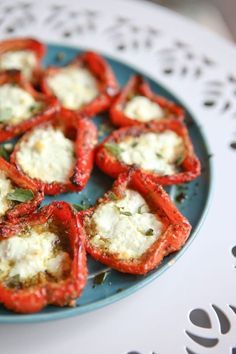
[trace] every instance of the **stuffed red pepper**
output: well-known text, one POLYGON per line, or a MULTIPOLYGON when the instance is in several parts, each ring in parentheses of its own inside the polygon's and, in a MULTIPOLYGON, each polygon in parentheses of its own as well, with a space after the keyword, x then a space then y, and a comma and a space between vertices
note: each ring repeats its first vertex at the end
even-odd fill
POLYGON ((201 169, 200 163, 194 151, 187 129, 184 124, 177 120, 165 120, 167 121, 156 122, 118 129, 105 139, 97 149, 96 158, 96 162, 100 169, 115 179, 121 172, 126 172, 133 167, 140 170, 144 176, 149 176, 154 182, 165 185, 188 182, 200 175, 201 169))
POLYGON ((33 313, 39 311, 48 304, 52 304, 58 306, 74 306, 76 298, 80 296, 81 292, 85 286, 87 273, 83 231, 72 208, 66 202, 55 202, 50 205, 44 207, 36 213, 13 223, 0 224, 0 302, 7 308, 16 312, 23 313, 33 313))
POLYGON ((184 112, 182 108, 173 102, 170 101, 165 98, 154 93, 147 82, 139 75, 135 75, 129 80, 127 84, 118 95, 111 106, 110 115, 113 124, 117 126, 130 126, 148 122, 154 120, 159 120, 163 119, 174 118, 182 120, 184 117, 184 112))
POLYGON ((28 38, 21 38, 17 39, 9 39, 0 41, 0 70, 16 69, 21 71, 23 75, 26 79, 36 83, 40 74, 41 69, 40 67, 42 59, 46 51, 45 45, 38 41, 34 39, 28 38))
POLYGON ((21 134, 33 127, 41 123, 52 119, 55 113, 58 109, 59 105, 56 99, 52 97, 48 97, 36 91, 35 90, 30 83, 25 80, 19 71, 15 70, 6 71, 0 72, 0 142, 5 141, 21 134))
POLYGON ((156 184, 151 180, 138 171, 132 171, 128 174, 121 174, 114 184, 112 190, 106 193, 104 197, 99 200, 96 206, 78 214, 78 217, 83 223, 86 234, 86 248, 89 254, 95 259, 119 271, 134 274, 144 274, 158 266, 165 256, 180 249, 186 241, 191 231, 191 227, 189 223, 181 214, 170 199, 168 195, 161 186, 156 184))
POLYGON ((94 150, 97 140, 97 130, 95 125, 91 121, 84 118, 78 120, 72 112, 59 112, 55 120, 39 126, 30 131, 19 139, 10 158, 12 163, 17 167, 18 171, 28 179, 33 181, 37 184, 38 188, 43 190, 45 194, 53 195, 68 191, 79 191, 84 188, 90 176, 93 166, 94 154, 94 150))
POLYGON ((86 52, 77 56, 71 63, 66 66, 61 68, 51 67, 45 70, 41 84, 42 91, 46 94, 56 96, 59 100, 63 108, 67 110, 71 110, 86 116, 91 117, 109 108, 114 96, 118 91, 118 87, 115 76, 107 62, 100 55, 93 52, 86 52))

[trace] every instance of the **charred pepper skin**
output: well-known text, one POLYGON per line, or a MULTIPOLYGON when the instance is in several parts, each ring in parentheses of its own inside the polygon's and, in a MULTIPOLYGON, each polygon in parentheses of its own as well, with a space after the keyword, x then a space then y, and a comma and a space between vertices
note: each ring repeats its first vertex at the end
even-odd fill
POLYGON ((84 240, 85 236, 81 225, 73 210, 69 204, 65 202, 55 202, 42 208, 38 212, 20 220, 9 223, 4 223, 0 224, 0 241, 9 238, 22 231, 27 227, 31 227, 44 224, 48 222, 55 223, 60 226, 61 230, 64 230, 68 238, 70 248, 70 252, 72 260, 70 273, 67 278, 57 281, 46 281, 42 284, 37 285, 33 285, 27 288, 10 288, 0 282, 0 301, 6 308, 19 313, 34 313, 40 311, 47 305, 64 306, 73 306, 76 300, 80 295, 85 286, 87 274, 86 255, 84 240))
POLYGON ((151 89, 148 83, 139 75, 135 75, 131 77, 127 84, 116 97, 110 109, 110 118, 112 122, 115 126, 121 127, 137 125, 143 123, 138 120, 129 118, 124 112, 124 108, 130 97, 136 95, 140 95, 145 97, 157 104, 165 111, 165 119, 177 119, 183 121, 185 114, 183 109, 175 103, 170 101, 163 97, 155 94, 151 89))
POLYGON ((63 183, 57 182, 47 183, 34 178, 31 178, 23 172, 20 166, 17 162, 17 153, 20 147, 21 140, 27 140, 32 131, 27 132, 18 142, 15 146, 14 150, 10 158, 11 163, 18 169, 19 173, 29 181, 31 181, 35 183, 39 189, 43 190, 46 195, 54 195, 70 191, 81 191, 86 186, 92 171, 94 160, 94 151, 97 141, 97 129, 95 125, 92 121, 85 118, 78 119, 73 112, 67 112, 63 110, 57 114, 54 120, 45 124, 45 128, 48 125, 59 126, 63 133, 74 142, 76 161, 67 181, 63 183))
POLYGON ((44 194, 42 190, 38 189, 38 186, 33 182, 28 180, 23 176, 19 172, 13 165, 9 163, 0 156, 0 170, 4 172, 6 175, 17 188, 21 188, 31 190, 34 194, 33 200, 23 202, 18 204, 18 203, 14 205, 11 209, 7 210, 5 214, 0 219, 0 221, 5 219, 11 221, 19 218, 26 215, 30 214, 35 211, 42 201, 44 197, 44 194))
POLYGON ((182 171, 172 175, 160 175, 152 171, 145 170, 136 166, 135 167, 146 177, 158 184, 165 185, 170 185, 188 182, 199 176, 201 172, 201 164, 194 152, 193 146, 189 136, 188 131, 184 124, 177 120, 174 119, 157 122, 153 121, 147 124, 141 124, 134 126, 121 128, 116 130, 99 145, 96 151, 96 163, 101 170, 113 178, 117 178, 120 173, 127 172, 135 166, 129 165, 127 165, 121 161, 105 148, 105 143, 119 143, 123 138, 131 136, 136 137, 144 133, 154 132, 159 133, 168 130, 173 131, 183 139, 185 145, 186 153, 184 160, 180 164, 182 171))
POLYGON ((36 59, 37 60, 35 68, 33 69, 32 76, 32 80, 31 80, 33 84, 37 84, 41 75, 42 70, 41 67, 41 62, 43 58, 46 53, 46 46, 42 43, 37 40, 30 38, 22 38, 18 39, 11 39, 0 41, 0 55, 9 51, 30 50, 35 53, 36 59))
MULTIPOLYGON (((107 110, 110 107, 113 100, 119 90, 118 84, 114 74, 111 68, 104 58, 95 52, 89 51, 77 56, 68 66, 81 67, 86 67, 95 77, 97 81, 99 91, 99 95, 93 100, 89 103, 78 109, 73 111, 80 116, 93 117, 97 114, 107 110)), ((49 96, 53 96, 53 92, 49 87, 47 83, 47 78, 56 74, 60 72, 60 68, 56 67, 50 67, 45 70, 41 80, 41 88, 44 93, 49 96)), ((72 111, 63 107, 62 106, 62 110, 67 111, 72 111)))
POLYGON ((48 97, 41 93, 37 92, 29 82, 24 79, 20 71, 16 70, 10 70, 6 71, 0 71, 0 86, 7 83, 14 84, 18 86, 22 89, 26 91, 38 102, 42 103, 43 107, 40 111, 34 114, 29 118, 15 125, 10 124, 6 124, 0 123, 0 143, 13 138, 21 134, 38 125, 53 119, 55 114, 59 109, 59 104, 57 100, 52 97, 48 97))
POLYGON ((180 249, 185 243, 191 232, 191 226, 188 221, 178 210, 162 187, 154 183, 149 177, 145 176, 139 171, 133 170, 128 173, 122 173, 114 183, 112 190, 106 193, 98 202, 96 206, 84 211, 78 212, 78 218, 84 227, 86 235, 86 248, 88 253, 96 260, 104 264, 121 272, 141 275, 145 274, 158 266, 162 261, 165 256, 180 249), (93 245, 90 241, 90 236, 86 224, 93 214, 97 205, 103 204, 110 201, 110 192, 117 199, 122 198, 127 187, 139 192, 146 201, 152 211, 161 221, 163 225, 163 232, 160 236, 141 257, 128 260, 119 259, 116 255, 105 251, 100 248, 93 245))

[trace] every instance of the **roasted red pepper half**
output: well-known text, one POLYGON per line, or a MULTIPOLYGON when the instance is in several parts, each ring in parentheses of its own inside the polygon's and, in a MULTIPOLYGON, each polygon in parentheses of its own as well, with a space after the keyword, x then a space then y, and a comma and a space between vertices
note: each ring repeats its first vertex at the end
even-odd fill
MULTIPOLYGON (((137 171, 132 171, 128 173, 121 174, 115 182, 111 191, 107 192, 98 202, 95 206, 85 211, 78 213, 78 218, 83 224, 86 234, 86 248, 88 253, 95 259, 119 271, 134 274, 145 274, 159 265, 165 256, 180 249, 185 243, 191 231, 191 226, 187 220, 178 210, 162 187, 156 184, 148 177, 137 171), (142 236, 144 241, 140 241, 137 248, 136 235, 131 227, 122 230, 125 225, 125 218, 129 218, 132 213, 126 211, 120 206, 116 204, 125 197, 127 190, 131 190, 137 193, 142 197, 149 209, 149 216, 157 220, 161 228, 157 235, 157 230, 150 229, 142 236), (120 224, 121 225, 122 241, 116 242, 116 248, 111 234, 106 240, 101 232, 99 235, 101 243, 94 242, 94 233, 96 233, 96 225, 93 218, 97 210, 102 207, 110 203, 115 205, 115 210, 119 209, 123 219, 116 220, 117 224, 112 223, 111 212, 104 226, 108 231, 109 226, 112 234, 120 224), (142 242, 148 242, 150 237, 154 238, 138 256, 128 256, 123 257, 119 250, 121 246, 121 242, 126 242, 129 248, 131 242, 134 242, 134 249, 138 250, 143 247, 142 242), (126 236, 128 240, 124 240, 124 233, 126 236)), ((142 228, 141 214, 145 213, 146 205, 141 205, 134 216, 137 229, 142 228)), ((126 206, 127 210, 133 199, 129 198, 126 206)), ((130 211, 134 207, 131 205, 130 211)))
MULTIPOLYGON (((115 179, 120 173, 129 171, 133 167, 141 171, 143 175, 150 178, 156 183, 163 185, 169 185, 187 182, 192 180, 201 174, 201 165, 199 160, 195 154, 193 146, 189 136, 188 131, 184 124, 177 120, 161 120, 163 121, 149 123, 130 127, 126 127, 116 130, 109 136, 98 146, 96 154, 96 162, 100 169, 115 179), (135 139, 132 148, 134 153, 138 148, 138 139, 148 133, 160 134, 165 132, 173 134, 175 132, 175 136, 181 139, 182 149, 181 156, 176 157, 176 162, 169 165, 174 169, 173 172, 167 174, 162 171, 162 173, 158 172, 155 168, 145 169, 138 164, 127 164, 120 158, 122 150, 119 144, 127 139, 135 139)), ((155 152, 155 159, 163 159, 163 157, 158 149, 155 151, 155 144, 151 144, 146 151, 138 151, 143 154, 143 161, 149 161, 149 157, 155 152), (154 149, 152 153, 152 148, 154 149)), ((155 142, 157 144, 158 137, 155 142)), ((166 148, 168 148, 168 142, 166 148)))
POLYGON ((59 106, 58 101, 52 97, 48 97, 43 94, 36 91, 29 82, 26 81, 18 70, 10 70, 1 72, 0 73, 0 90, 5 87, 6 89, 5 95, 13 90, 14 99, 12 105, 9 104, 10 96, 7 102, 8 106, 3 100, 0 107, 0 142, 2 142, 17 136, 37 125, 52 119, 59 106), (15 91, 19 89, 23 90, 23 95, 26 94, 28 98, 23 97, 22 100, 30 99, 28 95, 31 96, 33 104, 29 108, 27 113, 28 118, 24 118, 24 112, 22 117, 16 117, 14 112, 16 112, 18 108, 17 106, 16 97, 19 94, 15 91))
POLYGON ((33 82, 36 83, 40 75, 41 69, 40 64, 41 66, 41 61, 46 51, 46 46, 42 43, 34 39, 30 38, 21 38, 17 39, 9 39, 0 41, 0 70, 12 69, 23 70, 31 63, 27 64, 27 60, 24 58, 17 58, 22 61, 16 65, 17 57, 11 62, 8 57, 3 60, 4 55, 12 53, 17 53, 26 51, 26 53, 32 53, 34 56, 32 66, 28 72, 27 79, 29 79, 33 82))
POLYGON ((37 185, 31 181, 27 180, 24 176, 20 174, 18 170, 4 159, 0 156, 0 180, 2 180, 1 186, 3 186, 3 190, 0 190, 1 200, 1 210, 0 219, 4 219, 13 220, 31 213, 36 210, 39 205, 43 199, 44 195, 42 191, 38 190, 37 185), (8 185, 8 193, 6 193, 7 187, 8 185))
MULTIPOLYGON (((152 120, 156 120, 174 118, 181 120, 185 119, 184 118, 184 112, 182 108, 173 102, 170 101, 165 98, 154 93, 151 89, 149 85, 140 75, 135 75, 131 77, 127 84, 117 96, 112 105, 110 109, 110 116, 112 123, 116 126, 131 126, 147 122, 152 120), (158 111, 155 113, 161 115, 158 117, 149 117, 145 119, 135 119, 135 117, 131 118, 125 111, 127 105, 134 97, 139 97, 144 98, 147 102, 138 102, 138 111, 140 108, 140 106, 149 102, 152 104, 157 104, 158 111)), ((142 114, 144 110, 141 110, 138 114, 142 114)), ((136 109, 137 111, 137 106, 135 109, 133 107, 134 113, 136 109)))
POLYGON ((10 158, 11 163, 15 165, 21 175, 25 177, 27 180, 32 181, 46 194, 53 195, 69 191, 81 191, 87 183, 93 167, 94 157, 94 149, 97 142, 97 129, 95 125, 92 121, 85 118, 78 119, 73 112, 60 111, 53 121, 38 126, 24 135, 17 143, 10 158), (28 157, 30 158, 31 163, 28 167, 28 157), (34 157, 30 156, 33 150, 34 157), (24 163, 24 168, 21 163, 24 163))
MULTIPOLYGON (((20 238, 23 236, 25 243, 28 239, 28 247, 25 254, 18 253, 18 258, 15 264, 10 264, 10 269, 0 276, 0 302, 7 308, 16 312, 23 313, 32 313, 40 311, 41 309, 50 304, 58 306, 74 306, 76 298, 79 297, 85 285, 87 273, 86 256, 83 230, 73 210, 67 202, 55 202, 42 208, 36 213, 13 223, 4 223, 0 224, 0 249, 3 242, 11 241, 11 248, 14 248, 14 236, 17 236, 18 245, 20 246, 21 242, 20 238), (20 271, 21 257, 23 257, 24 266, 28 271, 34 265, 40 263, 41 251, 46 250, 41 246, 40 250, 37 248, 40 243, 39 238, 44 237, 45 243, 47 240, 47 232, 52 241, 50 256, 55 257, 59 254, 63 262, 59 263, 60 267, 60 273, 54 273, 59 271, 58 267, 52 271, 48 263, 37 273, 38 269, 30 276, 24 278, 20 271), (12 266, 16 266, 14 277, 10 271, 12 266), (35 255, 33 254, 30 242, 33 242, 35 255), (34 257, 33 264, 29 262, 29 258, 32 262, 32 257, 34 257), (35 237, 33 241, 29 241, 31 237, 35 237)), ((0 259, 0 268, 3 261, 8 262, 14 255, 6 253, 4 254, 5 259, 0 259)))
POLYGON ((72 110, 81 115, 88 117, 92 117, 97 114, 108 109, 109 108, 114 97, 118 91, 118 85, 114 74, 111 68, 104 58, 98 54, 94 52, 86 52, 80 55, 79 55, 70 63, 65 67, 61 68, 57 67, 50 67, 45 70, 43 77, 41 81, 41 88, 44 93, 48 95, 54 95, 53 91, 48 84, 48 80, 63 71, 63 69, 71 68, 86 69, 90 72, 95 79, 98 92, 97 96, 93 98, 90 102, 86 103, 81 106, 77 108, 70 109, 64 105, 63 109, 68 110, 72 110))

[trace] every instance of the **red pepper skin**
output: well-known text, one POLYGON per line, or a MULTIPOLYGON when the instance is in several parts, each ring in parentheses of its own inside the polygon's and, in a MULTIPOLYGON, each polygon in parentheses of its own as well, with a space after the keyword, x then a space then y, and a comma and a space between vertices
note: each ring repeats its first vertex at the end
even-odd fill
POLYGON ((41 66, 41 61, 44 56, 46 52, 46 46, 42 43, 34 39, 30 38, 22 38, 18 39, 11 39, 0 41, 0 56, 4 53, 9 51, 30 50, 34 52, 37 60, 36 66, 33 71, 32 76, 32 80, 34 83, 38 81, 40 75, 41 69, 40 64, 41 66))
POLYGON ((38 190, 37 185, 33 181, 29 181, 22 175, 19 172, 15 167, 2 158, 0 156, 0 170, 4 172, 6 175, 16 187, 27 189, 31 190, 34 194, 34 198, 32 200, 20 203, 21 204, 16 204, 13 208, 8 210, 0 219, 13 220, 22 217, 35 211, 42 201, 44 197, 44 194, 42 190, 38 190))
POLYGON ((15 84, 21 88, 29 93, 36 101, 41 102, 44 106, 42 110, 26 120, 14 125, 10 124, 4 124, 0 123, 0 142, 3 142, 19 135, 30 129, 35 126, 48 121, 52 119, 55 113, 59 108, 59 104, 57 100, 52 97, 48 97, 36 91, 35 90, 30 83, 26 81, 18 70, 0 71, 0 86, 9 83, 15 84))
POLYGON ((31 130, 27 133, 18 141, 10 158, 11 163, 15 165, 21 175, 25 177, 27 181, 31 181, 37 185, 38 189, 42 189, 46 195, 54 195, 70 191, 81 191, 86 185, 90 176, 93 167, 94 157, 94 149, 97 142, 97 128, 93 122, 85 118, 78 119, 73 112, 66 112, 63 110, 56 116, 54 120, 45 124, 45 127, 50 124, 54 126, 59 126, 65 135, 74 142, 76 161, 75 165, 68 179, 65 183, 57 182, 48 183, 40 181, 41 180, 31 178, 24 173, 17 161, 16 153, 19 150, 21 141, 27 140, 31 133, 31 130))
MULTIPOLYGON (((94 52, 86 52, 82 54, 77 56, 68 66, 85 67, 96 77, 98 85, 99 91, 99 95, 94 100, 75 111, 79 116, 92 117, 101 112, 107 110, 110 106, 114 97, 118 91, 118 84, 116 80, 115 76, 111 68, 102 56, 94 52)), ((47 95, 52 96, 53 93, 47 84, 47 78, 54 75, 60 71, 60 68, 56 67, 50 67, 45 70, 41 82, 41 88, 43 92, 47 95)), ((63 110, 68 111, 72 111, 68 109, 63 107, 63 110)))
POLYGON ((141 124, 143 123, 138 120, 132 119, 125 115, 123 109, 128 100, 130 95, 139 95, 144 96, 157 104, 166 111, 166 117, 162 119, 174 119, 184 120, 184 112, 182 108, 176 104, 172 102, 161 96, 157 95, 153 93, 149 85, 142 77, 138 75, 134 75, 128 82, 127 84, 117 96, 112 105, 110 109, 110 116, 112 123, 116 126, 120 127, 127 126, 131 126, 141 124))
POLYGON ((184 141, 186 152, 185 158, 180 166, 183 171, 172 175, 159 175, 153 171, 148 171, 135 166, 144 176, 148 177, 158 184, 165 185, 169 185, 188 182, 199 176, 201 172, 201 165, 199 160, 195 154, 187 129, 183 123, 177 120, 164 120, 160 121, 153 121, 147 124, 142 124, 135 126, 121 128, 115 131, 98 146, 96 154, 96 163, 100 169, 113 178, 117 178, 120 173, 127 172, 134 166, 128 165, 120 161, 106 149, 104 145, 107 143, 116 143, 128 136, 138 136, 144 133, 153 132, 159 133, 168 130, 172 130, 181 137, 184 141))
MULTIPOLYGON (((136 259, 126 260, 119 259, 115 254, 108 253, 97 247, 91 244, 88 232, 86 239, 86 248, 88 253, 95 259, 108 266, 121 272, 142 275, 157 267, 161 262, 165 256, 180 249, 186 241, 191 231, 191 226, 187 220, 178 210, 162 187, 156 184, 149 178, 145 176, 139 171, 134 170, 129 173, 121 174, 115 182, 111 191, 117 199, 122 198, 126 189, 129 188, 139 192, 146 201, 153 213, 156 214, 163 224, 163 232, 160 236, 142 256, 136 259)), ((87 219, 92 217, 97 206, 78 213, 78 219, 85 225, 87 219)), ((106 203, 110 201, 109 192, 107 192, 104 197, 99 200, 97 205, 106 203)))
POLYGON ((0 302, 7 308, 13 311, 21 313, 32 313, 40 311, 44 307, 50 304, 58 306, 72 306, 76 298, 79 297, 86 283, 87 270, 85 246, 84 244, 85 238, 83 229, 77 218, 75 213, 69 204, 65 202, 56 202, 44 207, 37 212, 27 217, 13 223, 5 223, 0 225, 0 241, 13 236, 17 233, 23 231, 25 227, 45 224, 49 221, 60 226, 64 233, 68 237, 70 249, 72 257, 71 271, 69 276, 65 279, 57 282, 46 282, 37 286, 32 286, 28 288, 19 289, 9 288, 0 283, 0 302))

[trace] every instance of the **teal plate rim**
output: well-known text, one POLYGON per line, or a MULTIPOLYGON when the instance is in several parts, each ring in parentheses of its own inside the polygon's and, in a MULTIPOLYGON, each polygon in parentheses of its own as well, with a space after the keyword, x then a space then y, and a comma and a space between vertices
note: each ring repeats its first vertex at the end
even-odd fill
MULTIPOLYGON (((157 278, 173 265, 185 252, 192 243, 204 222, 207 215, 212 198, 214 186, 214 166, 212 159, 208 159, 208 183, 207 194, 203 211, 195 226, 195 227, 186 243, 181 250, 174 254, 170 262, 168 262, 155 270, 153 273, 142 279, 138 283, 133 285, 127 289, 103 299, 95 301, 91 303, 82 306, 78 306, 71 308, 66 307, 62 308, 58 308, 59 312, 42 313, 40 312, 32 314, 23 314, 8 313, 5 315, 0 315, 0 323, 12 324, 21 323, 32 323, 49 321, 62 319, 86 313, 98 309, 122 299, 132 294, 150 283, 157 278)), ((140 69, 135 65, 131 65, 124 60, 118 59, 114 56, 104 55, 104 53, 100 51, 101 54, 105 56, 108 60, 112 60, 140 73, 146 77, 152 80, 165 91, 175 98, 182 106, 186 108, 199 132, 204 142, 206 152, 210 155, 210 150, 207 138, 206 137, 198 123, 195 119, 194 115, 186 104, 183 104, 176 94, 173 94, 171 90, 151 77, 152 76, 144 72, 145 70, 140 69)), ((83 51, 88 49, 84 47, 67 46, 63 44, 53 43, 44 43, 48 46, 57 47, 61 47, 65 50, 74 49, 72 50, 83 51)))

